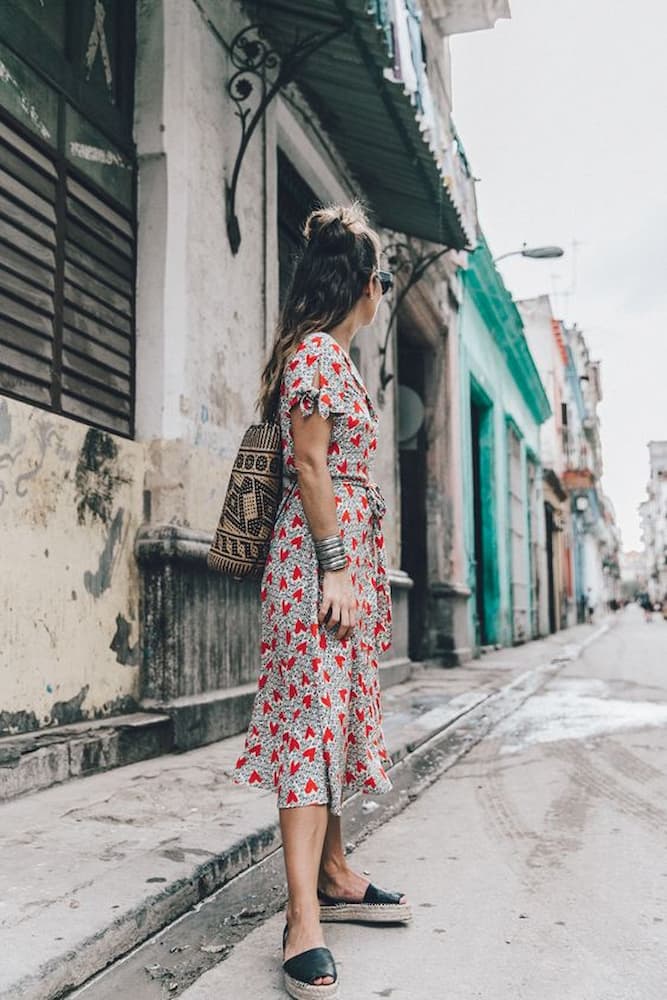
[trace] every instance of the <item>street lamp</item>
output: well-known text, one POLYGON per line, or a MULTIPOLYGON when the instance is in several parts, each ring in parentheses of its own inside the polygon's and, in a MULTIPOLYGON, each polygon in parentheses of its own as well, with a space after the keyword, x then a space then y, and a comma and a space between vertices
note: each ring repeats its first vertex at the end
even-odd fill
POLYGON ((495 264, 504 259, 511 256, 518 255, 532 259, 554 259, 563 256, 564 252, 563 248, 554 245, 550 245, 538 247, 529 247, 524 243, 522 249, 505 253, 494 259, 493 263, 495 264))

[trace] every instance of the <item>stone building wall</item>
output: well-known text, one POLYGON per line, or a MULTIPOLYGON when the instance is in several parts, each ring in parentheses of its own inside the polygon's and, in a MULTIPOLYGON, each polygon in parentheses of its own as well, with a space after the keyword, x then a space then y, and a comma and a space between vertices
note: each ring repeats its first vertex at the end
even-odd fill
MULTIPOLYGON (((252 586, 235 589, 208 574, 204 561, 242 432, 254 419, 259 375, 270 348, 278 312, 277 153, 280 147, 322 201, 350 200, 350 179, 332 144, 309 126, 315 115, 294 86, 272 104, 246 154, 236 205, 243 239, 237 255, 232 254, 226 230, 225 179, 230 177, 239 140, 239 126, 225 86, 233 69, 225 44, 246 24, 238 2, 147 0, 138 5, 135 107, 135 135, 138 159, 138 249, 136 325, 136 440, 103 432, 14 400, 0 399, 0 528, 2 532, 0 734, 112 714, 167 700, 250 683, 255 676, 258 597, 252 586)), ((381 441, 375 472, 389 504, 386 535, 390 566, 400 563, 399 501, 394 444, 395 398, 390 385, 381 402, 381 441)), ((387 307, 383 306, 375 326, 359 334, 360 366, 370 392, 377 396, 380 342, 386 325, 387 307)))

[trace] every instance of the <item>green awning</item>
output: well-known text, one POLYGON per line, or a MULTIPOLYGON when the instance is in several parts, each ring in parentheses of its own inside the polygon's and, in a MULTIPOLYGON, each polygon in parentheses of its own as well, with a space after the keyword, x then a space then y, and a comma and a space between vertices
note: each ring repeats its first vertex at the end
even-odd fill
POLYGON ((310 103, 369 200, 379 225, 457 249, 469 247, 474 234, 467 234, 461 216, 441 168, 420 127, 417 111, 404 87, 386 78, 383 71, 393 65, 388 38, 373 7, 382 6, 365 0, 263 0, 250 6, 263 33, 282 55, 297 41, 315 33, 327 35, 339 28, 341 33, 304 61, 295 72, 295 81, 310 103))
POLYGON ((466 294, 471 296, 489 331, 504 355, 513 378, 537 424, 542 425, 552 414, 550 403, 526 338, 522 318, 495 265, 484 236, 480 232, 476 249, 468 258, 467 266, 463 273, 463 281, 466 294))

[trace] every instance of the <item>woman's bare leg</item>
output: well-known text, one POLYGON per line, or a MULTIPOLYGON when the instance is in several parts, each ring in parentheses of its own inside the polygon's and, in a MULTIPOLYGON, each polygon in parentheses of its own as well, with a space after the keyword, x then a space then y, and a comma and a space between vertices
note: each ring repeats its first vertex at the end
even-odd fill
MULTIPOLYGON (((316 892, 323 847, 326 835, 328 806, 314 805, 281 809, 279 812, 288 889, 287 917, 289 932, 285 953, 285 960, 310 949, 323 946, 324 941, 319 919, 319 905, 316 892)), ((316 985, 327 985, 333 982, 332 977, 322 977, 314 981, 316 985)))
MULTIPOLYGON (((327 894, 335 898, 344 899, 355 902, 362 899, 370 880, 358 874, 348 865, 343 845, 341 817, 330 813, 328 819, 326 833, 319 872, 318 883, 320 889, 327 894)), ((406 896, 401 896, 401 903, 406 902, 406 896)))

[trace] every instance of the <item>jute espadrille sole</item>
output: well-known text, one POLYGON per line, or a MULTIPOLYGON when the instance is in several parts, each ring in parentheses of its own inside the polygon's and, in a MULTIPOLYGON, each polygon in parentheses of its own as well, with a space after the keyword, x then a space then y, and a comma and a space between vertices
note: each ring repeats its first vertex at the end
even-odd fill
POLYGON ((410 903, 398 904, 347 903, 334 905, 320 905, 320 922, 342 922, 353 921, 373 923, 407 923, 413 918, 410 903))
POLYGON ((284 972, 284 983, 287 993, 296 1000, 331 1000, 338 996, 338 980, 332 984, 328 985, 317 985, 304 983, 291 977, 287 972, 284 972))

